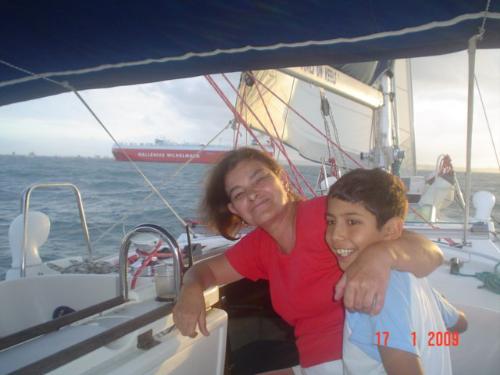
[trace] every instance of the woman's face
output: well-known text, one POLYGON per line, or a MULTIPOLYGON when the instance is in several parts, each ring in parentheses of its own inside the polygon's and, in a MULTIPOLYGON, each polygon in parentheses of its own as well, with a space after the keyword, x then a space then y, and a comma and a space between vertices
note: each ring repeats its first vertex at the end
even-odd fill
POLYGON ((228 208, 230 212, 240 217, 248 224, 258 226, 264 226, 278 215, 285 206, 288 201, 288 197, 281 177, 277 175, 262 162, 255 160, 246 160, 238 163, 225 177, 225 189, 230 201, 228 208))

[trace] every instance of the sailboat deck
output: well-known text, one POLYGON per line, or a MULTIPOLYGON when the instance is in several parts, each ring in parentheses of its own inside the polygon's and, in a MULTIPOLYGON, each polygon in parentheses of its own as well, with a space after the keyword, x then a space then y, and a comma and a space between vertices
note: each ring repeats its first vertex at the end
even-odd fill
MULTIPOLYGON (((50 370, 112 342, 144 326, 169 314, 173 308, 173 304, 151 300, 138 303, 129 303, 115 309, 109 314, 95 317, 77 325, 69 326, 12 347, 0 352, 0 373, 10 373, 16 371, 31 371, 35 370, 43 372, 50 370), (29 352, 29 357, 25 354, 29 352)), ((130 344, 128 341, 122 345, 130 344)))

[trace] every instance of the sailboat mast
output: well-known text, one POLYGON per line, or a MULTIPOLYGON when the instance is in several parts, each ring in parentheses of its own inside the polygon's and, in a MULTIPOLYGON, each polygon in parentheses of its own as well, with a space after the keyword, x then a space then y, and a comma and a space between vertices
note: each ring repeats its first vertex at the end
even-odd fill
POLYGON ((463 243, 467 244, 467 237, 468 221, 470 209, 471 181, 471 155, 472 141, 473 119, 474 89, 474 83, 475 61, 477 42, 481 35, 476 35, 469 39, 468 48, 468 97, 467 120, 466 158, 465 194, 464 226, 463 229, 463 243))
POLYGON ((381 90, 384 96, 384 103, 382 107, 378 109, 378 122, 377 127, 378 135, 376 139, 374 150, 375 164, 378 168, 389 169, 389 168, 393 161, 393 141, 392 137, 393 125, 393 115, 392 98, 393 94, 392 89, 392 73, 386 71, 383 75, 380 82, 381 90))

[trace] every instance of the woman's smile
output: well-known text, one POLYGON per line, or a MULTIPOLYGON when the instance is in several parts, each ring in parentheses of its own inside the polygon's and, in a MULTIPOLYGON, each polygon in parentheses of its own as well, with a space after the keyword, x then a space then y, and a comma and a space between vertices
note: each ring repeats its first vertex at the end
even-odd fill
POLYGON ((225 182, 225 187, 229 198, 228 209, 233 213, 237 215, 250 225, 261 225, 276 217, 283 209, 287 202, 287 195, 280 177, 258 160, 246 160, 239 163, 226 175, 225 182))

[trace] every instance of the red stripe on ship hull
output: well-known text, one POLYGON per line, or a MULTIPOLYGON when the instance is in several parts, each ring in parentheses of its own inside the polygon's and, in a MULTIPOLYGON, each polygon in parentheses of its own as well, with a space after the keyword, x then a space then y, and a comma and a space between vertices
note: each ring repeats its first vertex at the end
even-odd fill
POLYGON ((192 163, 209 164, 214 164, 228 151, 216 151, 212 150, 208 151, 173 150, 159 149, 160 150, 142 149, 113 149, 112 151, 113 155, 117 161, 128 161, 127 154, 132 161, 149 162, 178 163, 184 163, 193 157, 192 163))

